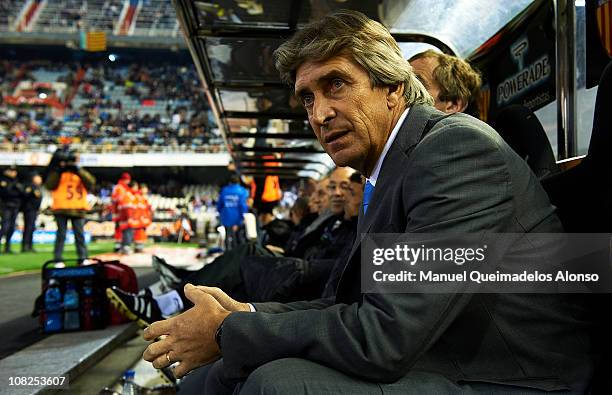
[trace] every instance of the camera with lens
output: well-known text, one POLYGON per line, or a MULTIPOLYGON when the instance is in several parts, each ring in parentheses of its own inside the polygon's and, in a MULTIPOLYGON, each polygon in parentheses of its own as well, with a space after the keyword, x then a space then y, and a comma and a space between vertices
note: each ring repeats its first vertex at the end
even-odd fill
POLYGON ((63 147, 55 151, 48 166, 49 170, 53 170, 61 172, 68 171, 77 172, 77 155, 76 151, 67 147, 63 147))

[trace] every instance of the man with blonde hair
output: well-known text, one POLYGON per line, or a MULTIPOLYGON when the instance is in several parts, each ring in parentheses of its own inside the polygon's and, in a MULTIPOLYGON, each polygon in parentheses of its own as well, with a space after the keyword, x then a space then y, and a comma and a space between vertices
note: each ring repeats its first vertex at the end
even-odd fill
MULTIPOLYGON (((559 232, 562 228, 542 188, 524 163, 488 125, 461 113, 448 115, 433 109, 433 100, 416 77, 386 27, 355 11, 338 11, 304 27, 275 51, 276 65, 283 79, 292 85, 307 112, 315 136, 337 165, 355 168, 367 178, 355 241, 333 297, 293 303, 244 303, 233 300, 220 289, 186 285, 185 293, 195 306, 179 316, 151 324, 143 335, 149 341, 167 335, 149 346, 143 356, 158 369, 180 361, 174 372, 180 377, 195 368, 215 361, 206 379, 205 393, 282 394, 328 393, 367 394, 394 393, 521 393, 553 390, 583 392, 590 373, 585 327, 573 316, 575 301, 563 295, 464 293, 461 284, 453 284, 447 293, 426 293, 406 283, 404 294, 362 290, 362 237, 376 233, 429 233, 433 234, 559 232)), ((372 260, 364 256, 363 270, 372 269, 372 260)))
POLYGON ((478 97, 480 92, 481 82, 480 74, 467 62, 457 57, 439 52, 430 49, 412 56, 409 60, 414 72, 434 99, 434 106, 439 110, 446 113, 464 112, 475 117, 479 118, 478 97))

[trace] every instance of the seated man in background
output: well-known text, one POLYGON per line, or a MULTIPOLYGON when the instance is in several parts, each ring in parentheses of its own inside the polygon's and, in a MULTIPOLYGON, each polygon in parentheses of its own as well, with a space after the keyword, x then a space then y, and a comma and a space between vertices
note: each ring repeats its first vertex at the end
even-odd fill
POLYGON ((306 227, 315 219, 318 214, 310 212, 310 199, 307 197, 298 197, 290 210, 289 215, 290 221, 294 224, 294 229, 298 227, 306 227))
MULTIPOLYGON (((241 269, 242 277, 244 281, 248 300, 255 302, 287 302, 320 298, 334 268, 345 261, 355 239, 357 221, 362 194, 362 179, 361 174, 348 168, 338 168, 331 175, 327 186, 331 199, 331 213, 342 212, 342 216, 334 216, 334 221, 327 224, 315 247, 310 249, 300 258, 281 257, 277 258, 263 257, 252 257, 245 262, 241 269)), ((335 285, 333 281, 329 288, 335 290, 335 285)))
POLYGON ((364 179, 360 172, 355 172, 350 177, 350 182, 347 188, 344 189, 345 198, 344 221, 343 226, 345 230, 337 238, 333 244, 342 251, 336 259, 327 278, 327 281, 321 297, 326 298, 335 295, 337 285, 345 265, 347 258, 351 251, 356 235, 358 218, 363 199, 363 189, 364 179))
POLYGON ((323 214, 328 208, 329 204, 329 197, 327 193, 327 185, 330 179, 326 177, 318 181, 316 185, 313 194, 309 198, 309 204, 310 212, 319 215, 323 214))
POLYGON ((439 110, 448 114, 462 112, 479 118, 478 98, 481 86, 481 75, 465 61, 457 57, 432 50, 428 50, 413 56, 409 60, 414 72, 434 99, 434 106, 439 110))
MULTIPOLYGON (((412 56, 409 61, 415 73, 435 100, 436 108, 446 113, 463 112, 479 118, 478 98, 481 84, 481 79, 478 73, 465 61, 456 57, 430 50, 412 56)), ((545 131, 535 115, 528 109, 521 105, 510 105, 502 108, 497 114, 497 118, 489 122, 519 156, 524 159, 535 174, 541 179, 558 171, 554 155, 545 131)))
POLYGON ((309 214, 300 222, 300 225, 295 227, 290 236, 285 246, 285 251, 289 251, 296 247, 299 240, 305 233, 315 231, 331 214, 329 208, 330 203, 326 185, 329 183, 329 178, 323 178, 316 183, 314 191, 308 201, 309 214))
POLYGON ((290 220, 286 219, 277 218, 273 211, 275 207, 271 205, 264 205, 259 208, 257 218, 258 229, 257 234, 257 242, 261 245, 274 251, 282 251, 288 240, 294 228, 294 224, 290 220))
POLYGON ((343 188, 348 185, 350 176, 355 171, 347 167, 338 167, 332 171, 327 181, 326 186, 328 201, 328 211, 325 206, 321 206, 322 214, 306 228, 302 235, 298 238, 294 244, 287 246, 284 255, 290 257, 305 259, 307 260, 312 257, 321 257, 321 242, 324 237, 330 237, 328 233, 333 232, 335 225, 342 218, 344 209, 344 199, 343 188), (319 221, 322 217, 323 221, 319 221))

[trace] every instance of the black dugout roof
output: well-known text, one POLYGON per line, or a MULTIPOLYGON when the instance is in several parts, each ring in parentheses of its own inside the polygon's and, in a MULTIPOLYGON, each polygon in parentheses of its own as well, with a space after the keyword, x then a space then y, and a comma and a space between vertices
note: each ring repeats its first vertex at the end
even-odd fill
POLYGON ((337 9, 355 9, 386 25, 399 42, 406 57, 433 46, 447 53, 465 55, 474 49, 532 1, 518 0, 509 6, 502 0, 492 0, 485 10, 478 0, 469 0, 458 3, 454 0, 353 0, 223 0, 219 1, 173 0, 190 50, 229 151, 241 173, 256 175, 275 173, 283 177, 319 177, 333 167, 333 162, 323 151, 308 124, 305 112, 288 87, 281 82, 273 63, 273 51, 303 25, 337 9), (443 7, 450 16, 454 6, 457 10, 452 19, 462 18, 463 23, 472 23, 469 36, 453 34, 447 25, 422 17, 436 11, 431 7, 443 7), (482 12, 489 17, 498 14, 488 25, 482 21, 482 12), (462 42, 454 43, 448 37, 464 37, 462 42), (476 23, 481 31, 473 30, 476 23))

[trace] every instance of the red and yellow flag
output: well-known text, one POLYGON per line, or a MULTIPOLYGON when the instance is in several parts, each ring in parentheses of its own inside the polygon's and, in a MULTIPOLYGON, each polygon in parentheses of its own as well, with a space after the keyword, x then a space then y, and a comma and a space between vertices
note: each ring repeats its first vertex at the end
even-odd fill
POLYGON ((608 56, 612 57, 612 0, 598 0, 598 6, 596 11, 597 19, 598 29, 602 45, 606 49, 608 56))

